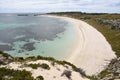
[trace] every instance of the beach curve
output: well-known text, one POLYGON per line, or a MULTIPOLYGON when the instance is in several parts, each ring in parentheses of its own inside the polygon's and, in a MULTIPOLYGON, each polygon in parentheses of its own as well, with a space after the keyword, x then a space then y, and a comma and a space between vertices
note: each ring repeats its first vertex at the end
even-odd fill
POLYGON ((74 45, 73 46, 70 52, 66 55, 65 60, 70 62, 74 64, 78 67, 82 68, 86 73, 88 75, 96 75, 104 69, 105 69, 106 65, 108 65, 111 60, 115 58, 116 58, 115 52, 112 49, 110 45, 107 41, 105 37, 98 31, 90 25, 85 22, 84 21, 71 18, 67 17, 63 17, 54 15, 43 15, 49 17, 50 17, 63 19, 68 21, 74 24, 74 28, 76 28, 77 36, 77 38, 74 45))

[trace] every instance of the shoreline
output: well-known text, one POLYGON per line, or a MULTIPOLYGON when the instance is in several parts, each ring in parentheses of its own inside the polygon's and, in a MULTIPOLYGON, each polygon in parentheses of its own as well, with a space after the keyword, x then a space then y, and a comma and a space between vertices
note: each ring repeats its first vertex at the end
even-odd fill
POLYGON ((67 17, 63 17, 54 15, 42 15, 45 16, 50 17, 63 19, 73 23, 75 28, 76 28, 77 35, 77 39, 76 40, 75 45, 73 45, 73 47, 70 52, 70 54, 67 54, 65 58, 65 60, 70 62, 74 64, 78 67, 82 68, 86 73, 88 75, 96 75, 101 72, 101 71, 105 69, 105 66, 109 64, 112 59, 116 58, 115 52, 112 49, 110 45, 107 41, 105 37, 98 31, 90 25, 83 21, 76 19, 67 17))

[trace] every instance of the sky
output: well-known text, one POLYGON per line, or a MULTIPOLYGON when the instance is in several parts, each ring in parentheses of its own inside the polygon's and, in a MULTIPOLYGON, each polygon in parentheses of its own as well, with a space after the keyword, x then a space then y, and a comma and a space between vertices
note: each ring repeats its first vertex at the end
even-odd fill
POLYGON ((77 11, 85 12, 94 13, 92 12, 97 13, 120 13, 120 0, 0 0, 0 13, 30 13, 28 12, 35 13, 41 13, 56 12, 76 11, 79 12, 77 11))

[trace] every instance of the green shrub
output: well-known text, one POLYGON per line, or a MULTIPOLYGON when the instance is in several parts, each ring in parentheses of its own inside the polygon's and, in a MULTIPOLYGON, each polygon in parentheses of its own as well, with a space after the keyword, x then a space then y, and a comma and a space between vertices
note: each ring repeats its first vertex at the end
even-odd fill
POLYGON ((49 65, 48 65, 44 63, 39 66, 44 69, 50 70, 50 69, 49 65))
POLYGON ((52 57, 49 57, 37 56, 37 59, 45 60, 54 61, 56 60, 52 57))
POLYGON ((23 70, 22 71, 18 70, 8 69, 4 68, 0 68, 0 80, 6 80, 10 80, 8 79, 6 79, 5 75, 6 77, 7 75, 7 78, 11 78, 9 79, 12 80, 34 80, 34 78, 33 78, 31 73, 29 71, 23 70))
POLYGON ((28 67, 33 67, 31 68, 36 69, 41 66, 39 65, 41 64, 27 64, 28 67))
POLYGON ((42 64, 26 64, 26 66, 31 67, 34 69, 37 69, 38 67, 42 67, 41 68, 49 70, 50 69, 49 65, 48 65, 44 63, 42 64))
POLYGON ((44 77, 43 76, 39 76, 35 79, 38 80, 44 80, 44 77))
POLYGON ((8 58, 9 56, 12 57, 12 56, 8 54, 1 51, 0 50, 0 55, 1 53, 4 57, 8 58))

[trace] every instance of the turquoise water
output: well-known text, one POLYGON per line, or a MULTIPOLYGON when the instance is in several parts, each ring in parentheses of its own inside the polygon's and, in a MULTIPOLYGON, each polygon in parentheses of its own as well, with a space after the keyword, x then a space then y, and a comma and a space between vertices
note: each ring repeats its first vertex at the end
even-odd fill
POLYGON ((61 59, 65 57, 65 55, 69 53, 75 41, 76 37, 76 32, 73 26, 73 24, 65 20, 60 19, 56 18, 45 17, 41 16, 31 16, 33 15, 27 16, 18 16, 14 14, 15 15, 6 16, 8 15, 0 15, 0 50, 1 50, 8 53, 13 56, 20 57, 25 57, 41 55, 42 56, 49 56, 54 57, 58 59, 61 59))

